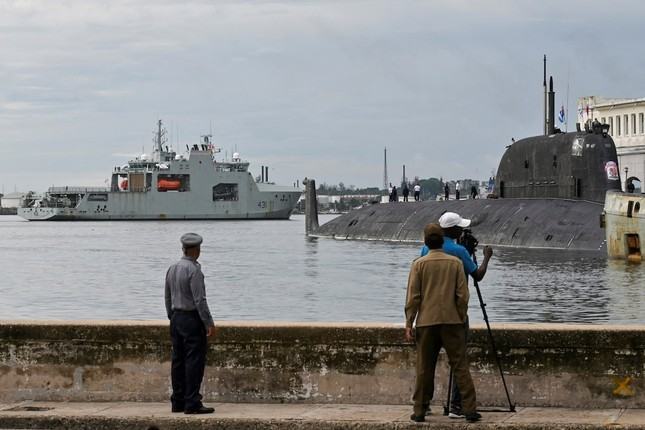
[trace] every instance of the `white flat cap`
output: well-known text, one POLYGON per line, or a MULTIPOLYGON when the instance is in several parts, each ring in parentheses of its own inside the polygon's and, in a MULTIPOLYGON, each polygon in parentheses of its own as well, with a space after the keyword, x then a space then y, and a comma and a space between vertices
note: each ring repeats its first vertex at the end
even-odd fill
POLYGON ((198 246, 202 243, 203 239, 201 236, 195 233, 187 233, 183 235, 182 235, 180 239, 181 242, 183 246, 188 248, 198 246))

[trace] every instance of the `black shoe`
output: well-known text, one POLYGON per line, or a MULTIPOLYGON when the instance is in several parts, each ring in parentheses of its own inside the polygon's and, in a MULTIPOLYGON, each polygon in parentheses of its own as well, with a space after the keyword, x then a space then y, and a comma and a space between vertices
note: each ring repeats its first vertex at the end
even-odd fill
POLYGON ((410 417, 411 420, 415 422, 424 422, 425 420, 425 415, 416 415, 413 413, 410 417))
POLYGON ((431 409, 429 406, 424 408, 425 414, 425 416, 430 416, 431 414, 431 409))
POLYGON ((188 409, 183 412, 186 414, 207 414, 214 413, 215 409, 211 407, 205 407, 203 405, 196 409, 188 409))
POLYGON ((173 413, 177 413, 184 412, 184 407, 182 404, 181 406, 177 405, 172 405, 172 407, 171 409, 173 413))
POLYGON ((465 418, 467 422, 475 422, 479 421, 482 417, 482 415, 477 412, 471 412, 473 413, 469 413, 465 414, 465 418))

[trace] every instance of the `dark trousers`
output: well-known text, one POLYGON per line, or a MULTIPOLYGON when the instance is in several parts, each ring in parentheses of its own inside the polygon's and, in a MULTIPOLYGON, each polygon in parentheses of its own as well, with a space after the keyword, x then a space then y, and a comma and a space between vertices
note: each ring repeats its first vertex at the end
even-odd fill
MULTIPOLYGON (((462 397, 457 383, 456 378, 453 371, 452 387, 450 403, 450 411, 462 411, 462 397)), ((468 320, 464 323, 465 333, 465 344, 467 345, 468 340, 469 336, 469 324, 468 320)))
POLYGON ((433 397, 434 391, 434 380, 436 365, 439 353, 442 347, 446 350, 450 366, 453 370, 457 383, 461 390, 463 401, 464 413, 476 412, 476 396, 473 382, 469 370, 469 365, 466 353, 465 328, 463 324, 442 324, 423 327, 417 327, 416 332, 417 351, 416 372, 416 383, 413 398, 415 415, 423 415, 433 397))
POLYGON ((420 199, 420 192, 416 191, 414 193, 414 197, 415 201, 419 201, 420 199))
POLYGON ((207 344, 206 330, 197 311, 190 312, 174 311, 170 323, 170 328, 172 343, 172 354, 171 375, 173 392, 171 399, 174 408, 190 410, 197 409, 202 406, 201 401, 202 397, 199 392, 204 373, 207 344))

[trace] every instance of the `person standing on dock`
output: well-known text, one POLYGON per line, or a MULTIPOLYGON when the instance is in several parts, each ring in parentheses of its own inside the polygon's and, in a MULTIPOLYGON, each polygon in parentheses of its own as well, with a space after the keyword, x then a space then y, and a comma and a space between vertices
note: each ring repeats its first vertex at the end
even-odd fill
POLYGON ((420 201, 420 194, 421 188, 420 184, 416 183, 414 187, 414 197, 415 201, 420 201))
POLYGON ((478 188, 474 185, 472 185, 471 188, 471 199, 476 199, 479 193, 478 188))
POLYGON ((411 266, 408 281, 405 310, 406 321, 405 336, 407 341, 415 340, 417 345, 416 374, 416 383, 413 397, 414 409, 410 419, 416 422, 423 422, 429 411, 429 405, 434 393, 434 377, 438 356, 442 346, 446 350, 449 362, 462 393, 465 416, 468 422, 478 421, 481 417, 476 410, 476 397, 475 388, 469 370, 469 365, 466 350, 466 333, 464 324, 467 319, 469 293, 463 267, 459 259, 445 253, 442 249, 445 234, 439 224, 428 224, 424 230, 424 241, 430 250, 428 255, 416 259, 411 266), (415 325, 416 331, 412 332, 415 325))
POLYGON ((460 200, 460 185, 459 181, 457 181, 455 187, 455 198, 456 200, 460 200))
POLYGON ((204 373, 207 348, 207 338, 215 334, 214 323, 206 299, 204 277, 200 265, 197 261, 200 256, 202 237, 194 233, 186 233, 180 238, 184 255, 180 260, 168 269, 165 280, 165 305, 170 324, 172 344, 172 362, 171 366, 172 392, 171 398, 172 412, 183 412, 187 414, 205 414, 214 412, 214 408, 204 406, 201 401, 202 397, 199 392, 204 373))
POLYGON ((408 202, 409 190, 407 183, 405 183, 402 192, 403 196, 403 200, 404 202, 408 202))
POLYGON ((450 191, 448 183, 445 183, 444 188, 444 193, 445 197, 444 200, 449 200, 449 193, 450 191))
MULTIPOLYGON (((483 250, 484 258, 479 267, 475 262, 467 249, 458 242, 462 236, 464 229, 470 226, 472 220, 463 218, 459 214, 452 212, 445 212, 439 219, 439 223, 444 233, 444 240, 442 248, 444 252, 460 259, 465 275, 469 275, 477 282, 481 281, 485 276, 489 262, 493 254, 493 249, 489 246, 485 246, 483 250)), ((462 398, 459 387, 453 379, 453 389, 451 393, 449 416, 451 418, 463 418, 464 414, 462 410, 462 398)), ((469 331, 469 324, 467 318, 464 324, 466 336, 465 342, 467 342, 469 331)), ((421 248, 421 256, 427 255, 430 250, 426 244, 421 248)))

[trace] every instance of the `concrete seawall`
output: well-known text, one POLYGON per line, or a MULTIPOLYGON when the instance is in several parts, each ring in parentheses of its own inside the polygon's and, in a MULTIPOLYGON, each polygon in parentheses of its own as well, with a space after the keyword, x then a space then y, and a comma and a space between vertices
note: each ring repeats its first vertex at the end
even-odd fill
MULTIPOLYGON (((402 326, 391 324, 240 323, 220 323, 217 337, 211 341, 203 393, 207 401, 269 403, 273 402, 395 404, 408 404, 412 393, 415 351, 413 346, 404 342, 402 326)), ((25 400, 70 401, 165 401, 169 395, 170 344, 167 322, 99 321, 53 322, 31 321, 0 321, 0 403, 25 400)), ((519 405, 597 408, 645 408, 645 326, 605 326, 542 324, 501 324, 492 326, 513 401, 519 405)), ((505 406, 506 400, 484 326, 473 326, 470 346, 471 365, 480 404, 505 406)), ((438 367, 435 401, 444 400, 447 367, 443 360, 438 367)))

